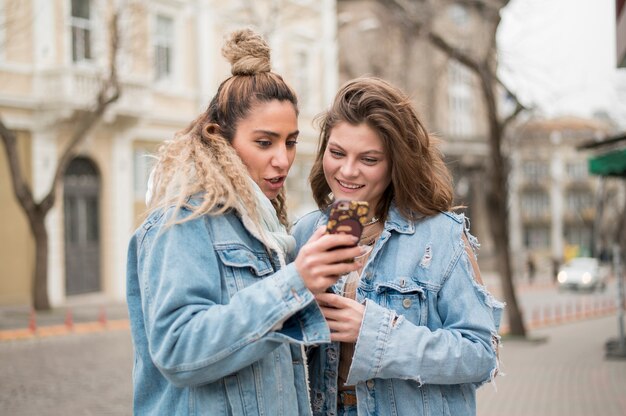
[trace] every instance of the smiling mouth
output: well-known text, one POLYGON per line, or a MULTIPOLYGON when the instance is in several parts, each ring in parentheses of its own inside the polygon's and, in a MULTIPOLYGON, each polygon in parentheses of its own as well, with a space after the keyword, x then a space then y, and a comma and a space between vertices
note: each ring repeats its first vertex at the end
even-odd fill
POLYGON ((337 179, 337 182, 343 187, 354 190, 364 187, 364 185, 359 185, 347 183, 337 179))

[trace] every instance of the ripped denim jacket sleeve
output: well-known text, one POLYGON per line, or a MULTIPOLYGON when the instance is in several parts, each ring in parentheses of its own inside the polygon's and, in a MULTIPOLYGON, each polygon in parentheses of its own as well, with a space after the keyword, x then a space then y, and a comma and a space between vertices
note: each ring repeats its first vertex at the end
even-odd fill
POLYGON ((432 294, 440 323, 435 330, 426 326, 416 325, 395 312, 370 300, 366 300, 366 308, 347 384, 354 384, 376 378, 413 380, 420 384, 451 384, 470 383, 481 384, 492 379, 497 372, 498 364, 497 350, 499 342, 498 329, 503 304, 497 301, 475 280, 470 260, 461 242, 439 289, 432 294))

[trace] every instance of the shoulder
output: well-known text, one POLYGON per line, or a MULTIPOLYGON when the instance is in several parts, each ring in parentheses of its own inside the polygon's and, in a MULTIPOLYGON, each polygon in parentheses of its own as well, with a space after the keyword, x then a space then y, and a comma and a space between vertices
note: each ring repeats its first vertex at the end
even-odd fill
POLYGON ((463 233, 468 231, 469 222, 463 214, 459 214, 452 212, 441 212, 437 214, 419 219, 415 223, 415 238, 421 241, 426 240, 426 244, 431 246, 433 250, 436 250, 441 253, 446 253, 454 259, 460 255, 464 247, 463 238, 463 233))
POLYGON ((435 215, 424 217, 415 221, 416 233, 425 231, 427 229, 440 235, 454 235, 460 237, 465 226, 466 220, 465 215, 452 212, 441 212, 435 215))

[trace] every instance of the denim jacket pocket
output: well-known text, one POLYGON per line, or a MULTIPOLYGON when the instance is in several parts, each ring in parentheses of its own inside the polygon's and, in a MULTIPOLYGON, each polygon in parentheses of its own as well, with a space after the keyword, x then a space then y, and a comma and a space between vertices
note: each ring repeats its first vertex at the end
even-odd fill
POLYGON ((402 315, 411 322, 416 325, 421 325, 426 322, 427 314, 427 305, 425 301, 426 296, 424 288, 418 285, 411 278, 399 278, 395 280, 382 282, 377 285, 376 290, 378 297, 378 303, 382 306, 394 310, 397 314, 402 315))
POLYGON ((274 272, 270 259, 267 253, 261 253, 253 251, 246 247, 242 246, 229 246, 227 247, 216 247, 216 251, 224 268, 224 274, 231 296, 236 292, 255 283, 258 279, 271 274, 274 272))

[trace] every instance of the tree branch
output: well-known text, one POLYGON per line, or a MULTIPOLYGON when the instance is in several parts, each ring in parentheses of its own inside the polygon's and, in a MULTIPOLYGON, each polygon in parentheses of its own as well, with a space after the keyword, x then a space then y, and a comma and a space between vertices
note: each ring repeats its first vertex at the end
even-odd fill
POLYGON ((36 207, 31 189, 25 179, 20 165, 17 147, 17 139, 13 131, 9 130, 0 117, 0 135, 3 141, 11 178, 13 192, 16 198, 27 214, 33 211, 36 207))
POLYGON ((466 66, 471 70, 478 74, 481 70, 481 64, 469 55, 458 48, 454 47, 440 35, 432 31, 427 34, 427 36, 431 44, 451 58, 466 66))
POLYGON ((81 118, 69 142, 62 152, 57 164, 51 187, 48 193, 42 200, 39 205, 41 210, 45 213, 54 206, 56 198, 56 185, 60 180, 71 160, 74 155, 74 151, 77 146, 102 117, 108 107, 120 97, 121 91, 117 74, 117 56, 119 48, 119 29, 118 25, 119 15, 116 11, 112 16, 109 27, 110 31, 109 67, 107 80, 103 81, 97 96, 95 107, 81 118))

